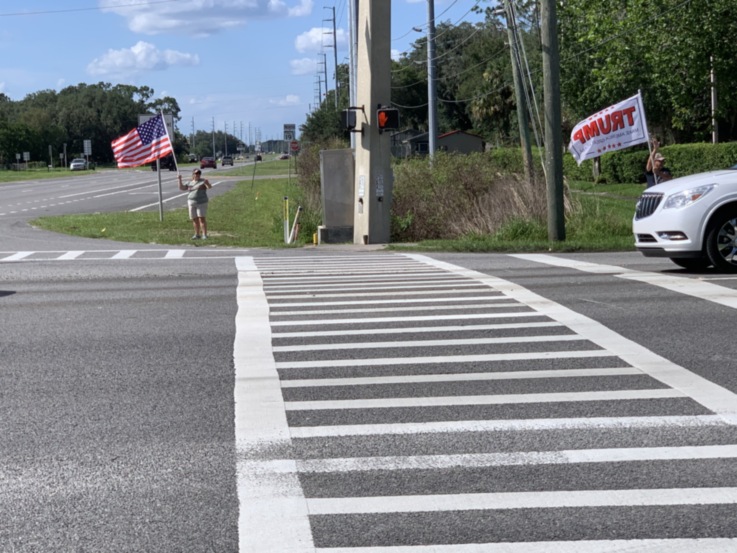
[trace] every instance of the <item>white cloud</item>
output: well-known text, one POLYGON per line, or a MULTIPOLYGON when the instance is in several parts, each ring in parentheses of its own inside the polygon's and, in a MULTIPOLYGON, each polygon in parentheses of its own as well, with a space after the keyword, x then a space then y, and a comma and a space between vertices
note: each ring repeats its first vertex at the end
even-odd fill
POLYGON ((288 4, 281 0, 186 0, 179 0, 175 2, 147 3, 130 0, 127 4, 120 0, 99 0, 102 11, 116 14, 126 19, 128 28, 135 33, 154 35, 163 33, 182 34, 189 36, 204 37, 229 29, 243 26, 249 21, 255 19, 272 19, 282 17, 302 17, 312 14, 313 0, 293 0, 288 4))
POLYGON ((194 66, 199 64, 199 56, 171 50, 160 50, 150 43, 140 41, 130 49, 108 50, 102 57, 94 59, 88 66, 87 70, 90 75, 119 78, 130 78, 145 72, 165 70, 172 66, 194 66))
POLYGON ((283 98, 275 99, 270 100, 270 103, 276 105, 284 107, 287 106, 295 106, 301 103, 299 96, 291 94, 283 98))
POLYGON ((301 58, 301 59, 290 60, 291 74, 296 75, 307 75, 312 74, 316 71, 317 65, 317 61, 313 58, 301 58))
POLYGON ((6 85, 5 82, 0 82, 0 93, 4 93, 6 85))
POLYGON ((300 3, 296 6, 290 8, 288 12, 291 17, 299 17, 306 16, 311 14, 313 8, 313 4, 312 0, 300 0, 300 3))
MULTIPOLYGON (((333 44, 332 29, 324 28, 313 28, 308 31, 298 36, 295 40, 295 48, 299 53, 312 52, 322 52, 326 46, 332 48, 333 44)), ((348 37, 346 31, 342 29, 336 29, 336 41, 339 49, 348 45, 348 37)))

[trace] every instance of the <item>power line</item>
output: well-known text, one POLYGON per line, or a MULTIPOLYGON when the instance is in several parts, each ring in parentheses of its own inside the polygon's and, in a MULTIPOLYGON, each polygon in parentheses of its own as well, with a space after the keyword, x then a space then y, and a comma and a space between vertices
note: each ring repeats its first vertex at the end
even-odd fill
POLYGON ((0 17, 25 16, 34 15, 42 15, 91 11, 102 11, 103 9, 118 8, 123 8, 152 5, 178 2, 179 0, 145 0, 139 2, 120 4, 102 7, 77 8, 73 8, 57 10, 50 10, 27 12, 5 13, 0 15, 0 17))

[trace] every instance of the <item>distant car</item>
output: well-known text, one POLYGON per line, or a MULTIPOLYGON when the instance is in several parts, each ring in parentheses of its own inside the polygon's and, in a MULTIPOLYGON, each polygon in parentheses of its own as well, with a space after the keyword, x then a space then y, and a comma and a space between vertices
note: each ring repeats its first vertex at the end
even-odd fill
POLYGON ((285 154, 281 154, 279 158, 281 160, 286 160, 290 158, 289 154, 283 153, 285 154))
POLYGON ((210 168, 216 169, 217 167, 217 163, 214 157, 203 157, 200 161, 200 167, 201 169, 210 168))
POLYGON ((260 154, 256 154, 255 157, 255 161, 262 161, 262 155, 260 154))
POLYGON ((233 166, 234 164, 233 158, 230 156, 224 156, 221 162, 222 166, 224 166, 228 165, 233 166))
POLYGON ((87 168, 87 163, 85 159, 81 158, 76 158, 71 161, 70 165, 70 169, 71 171, 82 170, 86 170, 87 168))

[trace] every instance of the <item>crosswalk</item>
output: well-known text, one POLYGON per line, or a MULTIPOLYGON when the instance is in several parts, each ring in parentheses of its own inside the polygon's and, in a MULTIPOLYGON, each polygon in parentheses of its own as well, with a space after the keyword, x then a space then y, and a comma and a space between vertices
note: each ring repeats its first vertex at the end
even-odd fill
POLYGON ((224 258, 231 259, 248 253, 249 249, 227 249, 195 248, 121 249, 79 250, 18 251, 0 251, 0 263, 46 262, 55 261, 102 261, 163 259, 167 260, 178 259, 207 259, 224 258))
POLYGON ((733 522, 737 499, 737 396, 596 323, 508 281, 417 255, 368 255, 298 257, 241 257, 236 259, 239 275, 235 353, 236 375, 236 433, 240 506, 240 551, 343 553, 617 552, 630 551, 737 551, 737 529, 733 522))

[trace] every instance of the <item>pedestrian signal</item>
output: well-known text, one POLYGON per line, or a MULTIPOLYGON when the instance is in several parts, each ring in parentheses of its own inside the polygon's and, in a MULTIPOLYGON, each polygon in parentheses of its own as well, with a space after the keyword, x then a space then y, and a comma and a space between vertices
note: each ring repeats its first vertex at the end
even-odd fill
POLYGON ((399 113, 398 109, 392 108, 379 108, 377 111, 377 118, 379 131, 380 133, 386 130, 399 128, 399 113))
POLYGON ((350 130, 354 129, 356 126, 356 116, 355 111, 348 109, 342 111, 341 116, 341 123, 343 128, 350 130))

